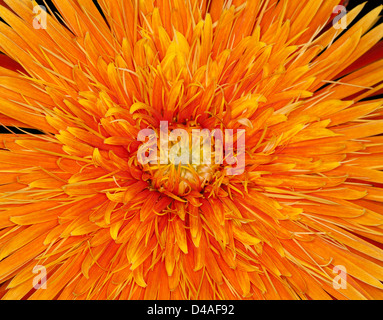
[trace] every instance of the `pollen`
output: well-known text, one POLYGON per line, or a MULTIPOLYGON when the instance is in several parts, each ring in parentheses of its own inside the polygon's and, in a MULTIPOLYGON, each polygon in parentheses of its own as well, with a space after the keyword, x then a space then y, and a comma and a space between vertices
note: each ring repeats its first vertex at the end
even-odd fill
POLYGON ((155 135, 163 138, 159 142, 152 140, 143 144, 150 150, 154 150, 154 158, 148 163, 141 166, 144 173, 144 179, 148 181, 153 189, 177 196, 186 196, 192 193, 203 193, 205 187, 212 181, 217 179, 222 175, 221 168, 222 159, 216 158, 215 142, 214 138, 208 130, 202 131, 205 134, 201 134, 201 128, 197 126, 188 124, 190 125, 178 125, 174 128, 170 127, 170 134, 163 131, 155 135), (180 135, 175 134, 180 133, 180 135))

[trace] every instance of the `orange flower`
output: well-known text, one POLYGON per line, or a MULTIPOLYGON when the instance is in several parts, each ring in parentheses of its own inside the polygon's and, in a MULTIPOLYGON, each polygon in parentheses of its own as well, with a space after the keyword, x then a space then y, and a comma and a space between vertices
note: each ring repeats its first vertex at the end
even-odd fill
POLYGON ((60 16, 35 10, 37 4, 28 0, 5 0, 7 7, 0 5, 0 15, 6 23, 0 23, 0 106, 0 123, 8 129, 0 138, 0 297, 7 299, 383 299, 383 252, 380 248, 383 241, 383 119, 383 99, 365 100, 382 92, 383 57, 381 42, 383 25, 374 26, 383 8, 378 7, 356 21, 363 4, 346 13, 347 24, 358 21, 344 31, 331 25, 332 12, 339 0, 285 1, 205 0, 99 0, 100 12, 91 0, 53 0, 60 16), (168 121, 170 129, 246 129, 245 170, 241 175, 229 175, 227 163, 197 165, 141 164, 136 154, 145 142, 137 141, 139 131, 148 127, 158 134, 161 121, 168 121), (46 269, 47 289, 35 287, 36 267, 46 269), (339 288, 333 284, 339 269, 347 285, 339 288))

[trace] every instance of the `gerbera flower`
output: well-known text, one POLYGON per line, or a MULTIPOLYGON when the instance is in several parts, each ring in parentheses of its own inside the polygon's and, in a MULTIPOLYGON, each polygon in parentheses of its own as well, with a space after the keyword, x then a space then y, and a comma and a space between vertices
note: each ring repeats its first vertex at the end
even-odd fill
MULTIPOLYGON (((3 299, 379 299, 383 296, 383 227, 383 140, 382 99, 367 100, 383 91, 382 25, 376 25, 382 5, 358 19, 363 4, 346 13, 347 29, 332 26, 333 10, 340 0, 282 1, 208 0, 98 0, 99 9, 91 0, 53 0, 58 13, 48 11, 46 17, 30 0, 7 0, 0 7, 0 51, 0 122, 6 129, 0 139, 0 291, 3 299), (151 129, 158 137, 162 121, 169 123, 169 129, 245 130, 245 168, 241 174, 228 174, 231 165, 226 162, 197 165, 154 164, 138 162, 138 151, 149 142, 137 139, 141 130, 151 129), (46 269, 47 288, 33 287, 36 270, 46 269), (333 285, 338 269, 347 285, 340 288, 333 285)), ((231 156, 238 156, 238 147, 233 147, 231 156)), ((161 146, 147 150, 161 153, 161 146)), ((212 158, 218 151, 213 144, 212 158)))

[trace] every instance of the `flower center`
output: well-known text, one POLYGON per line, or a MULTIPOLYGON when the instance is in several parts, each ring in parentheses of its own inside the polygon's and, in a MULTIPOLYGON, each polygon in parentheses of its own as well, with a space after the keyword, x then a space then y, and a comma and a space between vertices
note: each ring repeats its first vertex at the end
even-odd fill
POLYGON ((141 166, 144 173, 144 179, 150 182, 152 188, 164 193, 170 193, 179 196, 187 196, 191 191, 201 192, 214 178, 220 165, 215 163, 215 144, 210 132, 202 130, 196 127, 178 126, 169 131, 167 127, 161 129, 153 135, 156 138, 151 139, 143 144, 143 150, 146 150, 146 157, 152 152, 151 156, 147 158, 147 162, 141 166))
POLYGON ((203 189, 211 180, 215 171, 211 165, 202 165, 198 166, 190 165, 189 166, 168 164, 170 165, 160 165, 152 170, 150 179, 152 187, 161 192, 169 192, 183 197, 193 191, 201 192, 203 189))

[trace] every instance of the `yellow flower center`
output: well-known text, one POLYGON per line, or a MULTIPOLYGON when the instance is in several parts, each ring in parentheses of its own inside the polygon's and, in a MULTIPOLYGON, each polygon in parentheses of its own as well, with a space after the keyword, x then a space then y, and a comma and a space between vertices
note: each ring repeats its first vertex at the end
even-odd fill
POLYGON ((143 165, 144 179, 150 182, 151 187, 161 192, 173 194, 179 196, 185 196, 194 191, 201 192, 204 188, 219 173, 218 169, 221 164, 216 164, 215 155, 215 143, 209 132, 203 132, 195 127, 178 126, 173 130, 169 129, 169 133, 165 132, 155 135, 161 139, 145 143, 148 149, 155 150, 156 159, 143 165))

